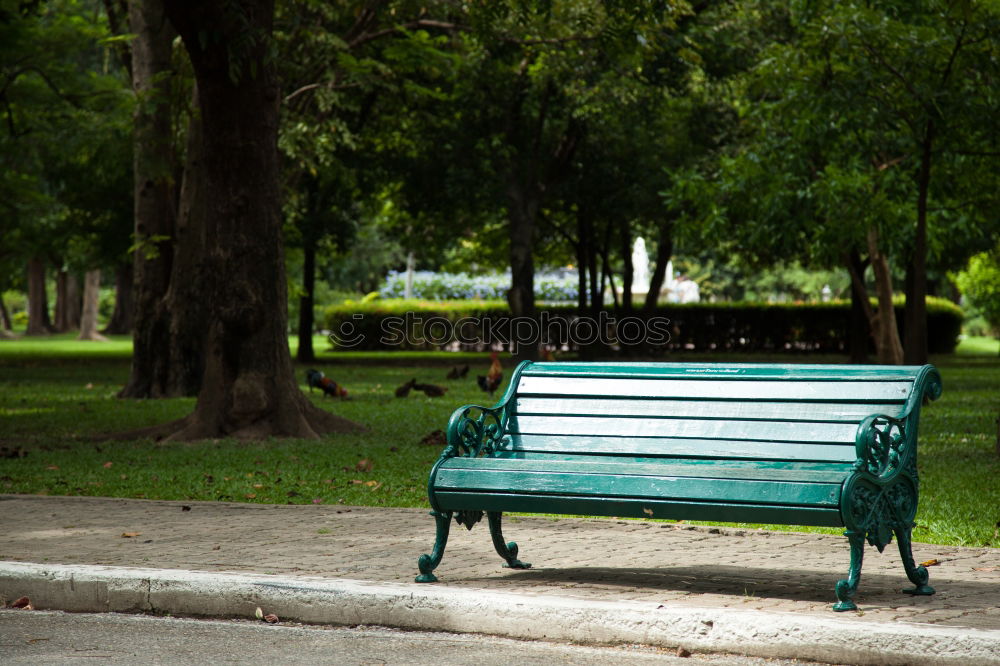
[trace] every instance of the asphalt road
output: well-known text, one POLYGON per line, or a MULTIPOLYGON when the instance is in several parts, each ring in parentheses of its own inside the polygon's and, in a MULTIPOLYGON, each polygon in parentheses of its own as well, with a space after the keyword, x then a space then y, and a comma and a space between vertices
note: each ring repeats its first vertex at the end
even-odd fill
POLYGON ((170 664, 346 664, 369 665, 396 664, 431 664, 441 666, 473 664, 477 666, 573 664, 580 665, 698 664, 716 666, 789 666, 803 662, 698 654, 683 659, 668 651, 639 646, 612 648, 518 641, 475 635, 400 631, 379 627, 324 627, 244 621, 209 620, 113 614, 73 614, 54 611, 0 610, 0 663, 7 664, 170 664))

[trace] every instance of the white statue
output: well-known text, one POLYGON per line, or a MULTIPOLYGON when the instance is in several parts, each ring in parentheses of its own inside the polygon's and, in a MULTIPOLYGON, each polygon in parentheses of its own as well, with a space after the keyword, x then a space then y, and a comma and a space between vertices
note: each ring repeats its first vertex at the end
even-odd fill
POLYGON ((632 253, 633 276, 632 287, 632 294, 636 296, 640 295, 644 296, 648 292, 650 276, 649 269, 649 260, 643 237, 638 237, 634 243, 632 253))

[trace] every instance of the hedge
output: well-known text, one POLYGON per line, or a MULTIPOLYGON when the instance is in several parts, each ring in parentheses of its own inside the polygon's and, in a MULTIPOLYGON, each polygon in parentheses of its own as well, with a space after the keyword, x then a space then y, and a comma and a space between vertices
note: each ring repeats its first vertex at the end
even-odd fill
MULTIPOLYGON (((522 341, 530 337, 550 346, 572 351, 598 343, 612 349, 639 348, 648 353, 671 350, 760 352, 793 351, 812 353, 847 353, 849 341, 850 303, 842 301, 814 304, 705 303, 663 305, 650 312, 603 311, 598 318, 580 317, 575 306, 543 306, 534 321, 513 320, 504 301, 453 301, 377 300, 365 303, 347 303, 326 309, 325 326, 340 343, 337 348, 364 350, 483 350, 503 346, 514 337, 522 341)), ((928 297, 928 344, 930 353, 950 353, 956 348, 963 318, 962 310, 947 300, 928 297)), ((897 321, 903 325, 903 304, 896 304, 897 321)))

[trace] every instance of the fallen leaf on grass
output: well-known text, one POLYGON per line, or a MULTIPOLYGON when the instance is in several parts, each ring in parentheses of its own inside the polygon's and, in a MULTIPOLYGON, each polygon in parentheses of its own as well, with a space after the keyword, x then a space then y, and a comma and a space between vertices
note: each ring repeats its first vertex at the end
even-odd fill
POLYGON ((59 470, 59 467, 56 465, 50 465, 45 468, 48 470, 59 470))
POLYGON ((103 467, 107 469, 112 467, 113 466, 113 462, 110 461, 103 463, 103 467))
POLYGON ((245 495, 245 498, 249 499, 253 499, 256 498, 256 494, 254 493, 249 493, 245 495))
POLYGON ((920 566, 928 567, 930 566, 934 566, 940 564, 939 560, 935 559, 931 559, 920 563, 920 566))
POLYGON ((355 466, 355 471, 362 472, 370 472, 373 468, 373 464, 371 460, 366 458, 359 461, 355 466))
POLYGON ((142 535, 138 532, 123 532, 121 535, 122 538, 134 538, 142 535))
POLYGON ((323 499, 319 498, 314 498, 312 501, 313 504, 321 504, 323 503, 323 499))

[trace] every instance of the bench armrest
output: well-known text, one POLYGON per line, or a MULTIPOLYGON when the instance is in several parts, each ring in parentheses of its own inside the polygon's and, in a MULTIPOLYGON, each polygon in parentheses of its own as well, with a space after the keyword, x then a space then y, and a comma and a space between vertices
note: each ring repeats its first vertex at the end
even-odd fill
MULTIPOLYGON (((855 438, 857 460, 854 464, 855 470, 869 474, 881 483, 891 482, 902 470, 915 466, 919 413, 921 404, 926 400, 934 400, 941 396, 942 386, 940 374, 932 365, 925 365, 920 369, 902 413, 898 416, 875 414, 866 417, 859 425, 855 438)), ((915 476, 915 468, 911 475, 915 476)))
POLYGON ((916 441, 908 442, 907 429, 910 420, 908 416, 900 418, 881 414, 867 416, 859 425, 855 440, 857 459, 854 464, 855 470, 868 473, 880 481, 888 481, 895 477, 913 456, 916 441))
POLYGON ((492 408, 476 405, 466 405, 455 411, 449 421, 446 434, 447 447, 441 457, 473 457, 488 456, 500 447, 503 441, 508 419, 506 403, 492 408))

